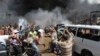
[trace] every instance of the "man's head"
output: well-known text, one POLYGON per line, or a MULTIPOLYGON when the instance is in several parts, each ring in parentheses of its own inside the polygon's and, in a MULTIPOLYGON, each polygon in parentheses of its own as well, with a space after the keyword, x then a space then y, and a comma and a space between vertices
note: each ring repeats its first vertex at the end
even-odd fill
POLYGON ((61 38, 65 40, 68 40, 70 36, 67 34, 62 34, 62 37, 61 38))
POLYGON ((18 24, 15 23, 14 25, 14 29, 17 29, 18 28, 18 24))
POLYGON ((55 32, 56 30, 56 28, 54 27, 52 27, 50 28, 51 32, 55 32))
POLYGON ((31 31, 35 31, 34 27, 31 27, 31 31))

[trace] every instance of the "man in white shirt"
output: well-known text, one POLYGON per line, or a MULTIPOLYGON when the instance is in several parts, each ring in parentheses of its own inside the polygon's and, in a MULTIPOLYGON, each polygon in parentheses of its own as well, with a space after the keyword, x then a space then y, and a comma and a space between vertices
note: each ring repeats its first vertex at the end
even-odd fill
POLYGON ((44 31, 43 29, 39 29, 38 32, 40 32, 40 37, 39 44, 41 44, 45 46, 44 41, 44 36, 45 38, 44 31))
POLYGON ((11 37, 14 35, 0 35, 0 42, 4 43, 6 46, 6 40, 8 40, 10 36, 11 37))

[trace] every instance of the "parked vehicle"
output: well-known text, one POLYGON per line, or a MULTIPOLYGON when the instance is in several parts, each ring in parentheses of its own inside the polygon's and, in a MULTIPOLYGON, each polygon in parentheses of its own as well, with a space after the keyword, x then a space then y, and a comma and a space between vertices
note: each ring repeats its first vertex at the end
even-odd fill
POLYGON ((71 28, 71 30, 75 36, 75 37, 74 40, 75 38, 75 43, 74 50, 75 52, 81 54, 83 56, 100 56, 100 26, 94 25, 66 25, 66 28, 67 26, 70 30, 71 28))

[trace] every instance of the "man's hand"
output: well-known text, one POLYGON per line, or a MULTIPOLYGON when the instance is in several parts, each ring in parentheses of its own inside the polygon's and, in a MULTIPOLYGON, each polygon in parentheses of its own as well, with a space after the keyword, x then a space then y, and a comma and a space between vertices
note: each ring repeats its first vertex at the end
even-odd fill
POLYGON ((9 37, 14 37, 16 35, 9 35, 9 37))

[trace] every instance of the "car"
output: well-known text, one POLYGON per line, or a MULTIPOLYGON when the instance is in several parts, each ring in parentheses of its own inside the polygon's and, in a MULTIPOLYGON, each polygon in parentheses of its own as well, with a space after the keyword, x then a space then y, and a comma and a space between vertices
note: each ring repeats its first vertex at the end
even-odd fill
POLYGON ((100 56, 100 26, 96 25, 66 25, 66 27, 70 28, 74 35, 75 35, 74 38, 75 43, 74 46, 74 51, 82 56, 100 56))

